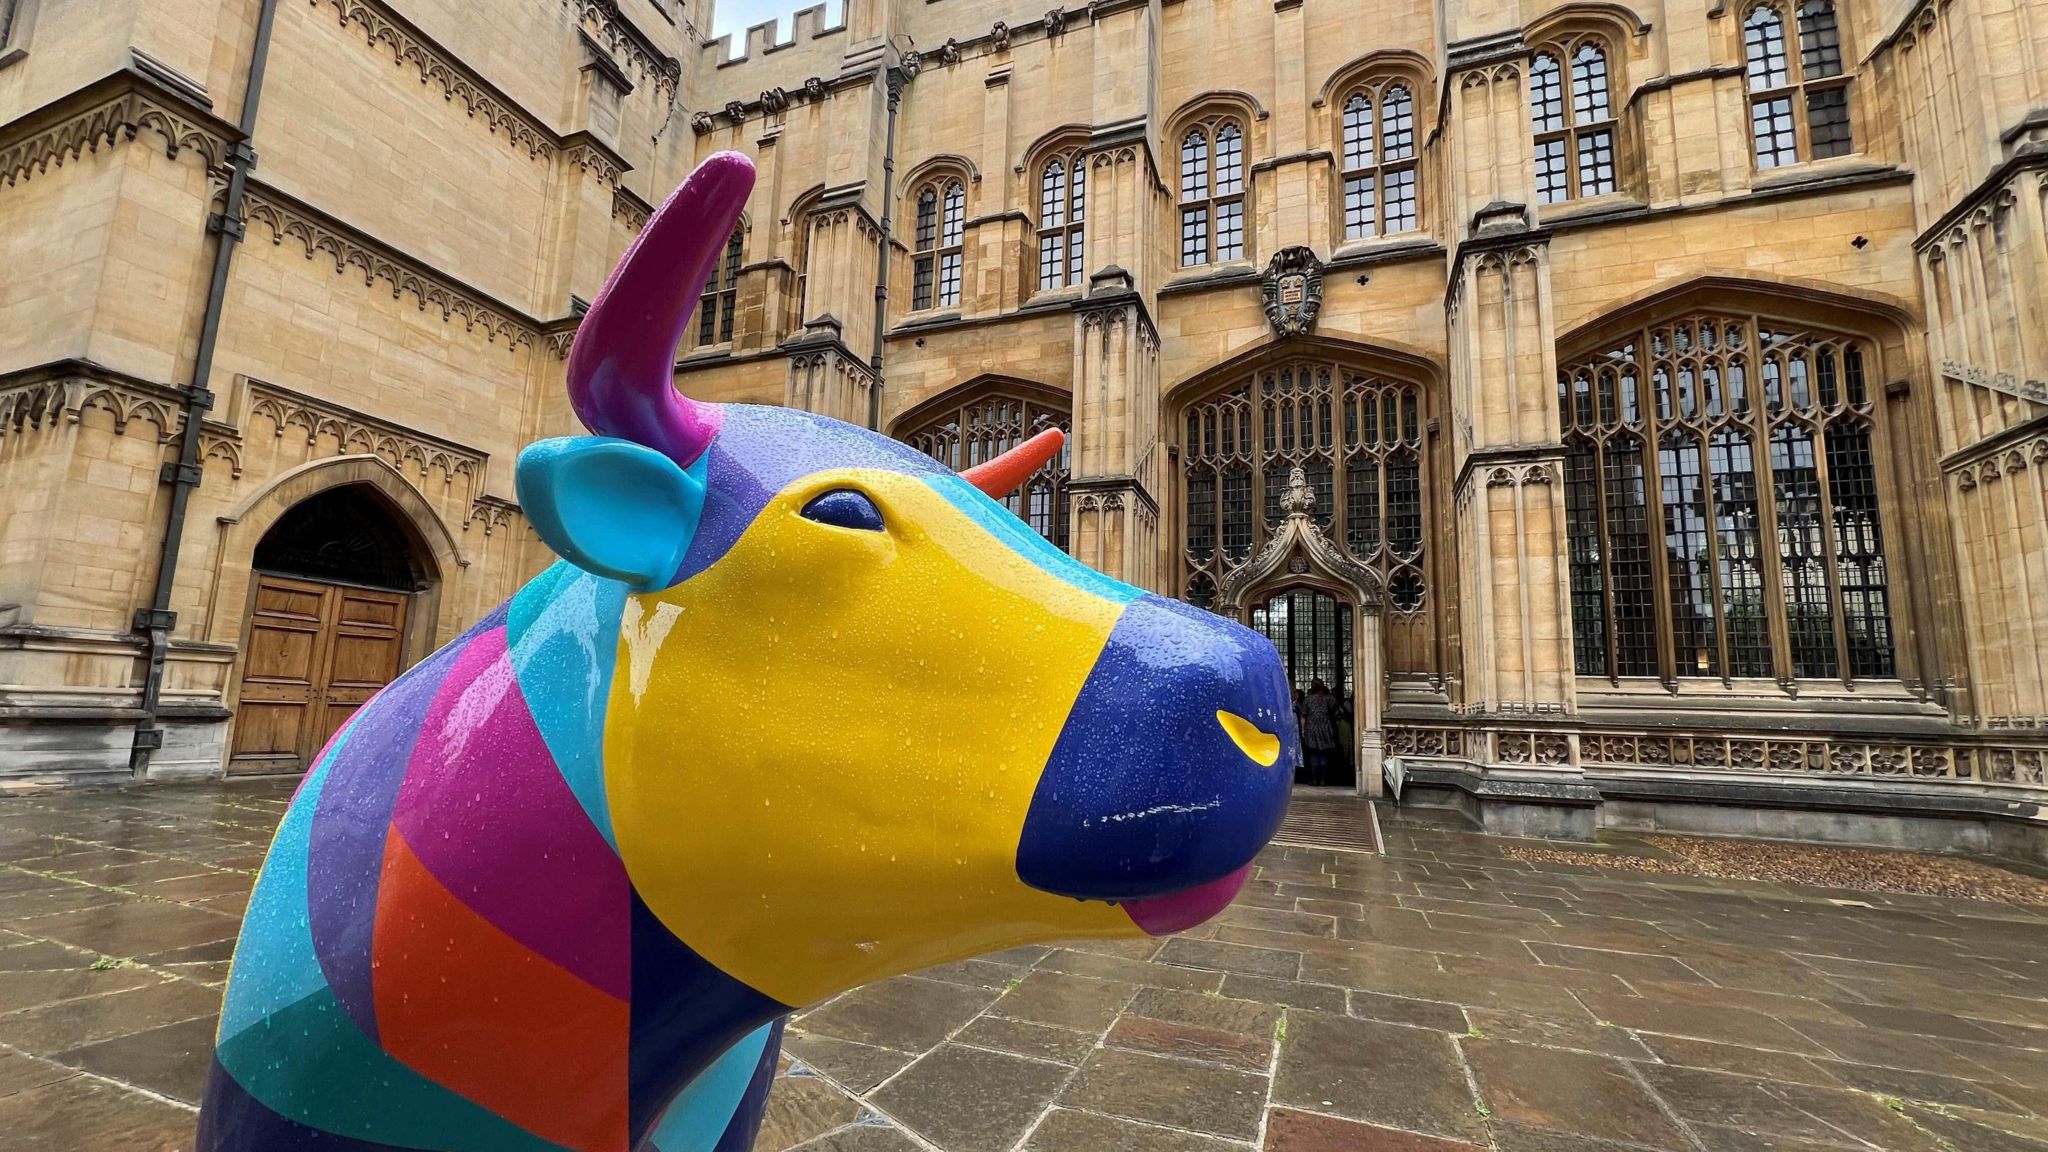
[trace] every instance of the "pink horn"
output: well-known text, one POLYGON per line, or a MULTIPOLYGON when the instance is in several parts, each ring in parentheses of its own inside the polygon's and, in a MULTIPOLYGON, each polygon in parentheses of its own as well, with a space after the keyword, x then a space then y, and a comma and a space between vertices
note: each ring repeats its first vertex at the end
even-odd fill
POLYGON ((755 168, 743 154, 722 151, 706 159, 654 215, 622 259, 580 325, 570 356, 567 381, 571 404, 581 422, 594 434, 629 440, 662 452, 687 468, 709 447, 720 421, 718 406, 693 402, 675 389, 674 370, 677 354, 704 285, 721 255, 754 184, 755 168))

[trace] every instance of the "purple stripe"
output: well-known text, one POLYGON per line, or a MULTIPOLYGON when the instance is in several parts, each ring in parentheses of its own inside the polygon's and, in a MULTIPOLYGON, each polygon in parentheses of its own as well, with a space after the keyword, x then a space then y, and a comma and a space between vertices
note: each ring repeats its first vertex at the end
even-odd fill
POLYGON ((478 631, 502 624, 502 608, 472 631, 428 657, 364 705, 354 722, 354 731, 331 765, 311 828, 308 902, 315 953, 339 1003, 372 1041, 378 1037, 372 987, 371 942, 386 835, 395 802, 421 726, 448 673, 478 631))
POLYGON ((542 739, 513 671, 503 628, 480 636, 465 651, 425 720, 392 820, 425 866, 455 896, 517 941, 606 993, 625 999, 630 992, 628 883, 624 867, 568 787, 542 739))

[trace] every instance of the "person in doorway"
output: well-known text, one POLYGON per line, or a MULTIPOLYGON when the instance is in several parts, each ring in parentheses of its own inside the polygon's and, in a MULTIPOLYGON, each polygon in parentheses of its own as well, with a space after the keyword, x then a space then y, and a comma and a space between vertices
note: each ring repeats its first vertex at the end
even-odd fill
POLYGON ((1337 746, 1337 722, 1338 700, 1322 679, 1313 680, 1301 706, 1301 735, 1310 783, 1320 785, 1330 783, 1331 765, 1337 746))

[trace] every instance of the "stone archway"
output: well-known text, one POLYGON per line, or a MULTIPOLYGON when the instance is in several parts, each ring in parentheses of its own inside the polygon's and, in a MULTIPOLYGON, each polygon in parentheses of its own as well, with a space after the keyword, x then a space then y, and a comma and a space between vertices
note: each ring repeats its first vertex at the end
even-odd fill
POLYGON ((1316 496, 1303 468, 1292 468, 1288 486, 1279 503, 1285 517, 1256 554, 1226 575, 1220 587, 1216 611, 1249 624, 1249 613, 1263 596, 1293 586, 1323 589, 1348 600, 1354 614, 1351 659, 1352 674, 1355 786, 1360 795, 1375 796, 1382 792, 1381 773, 1384 745, 1382 730, 1386 690, 1381 581, 1378 574, 1354 560, 1316 525, 1314 518, 1316 496))
POLYGON ((431 652, 445 622, 439 619, 447 583, 467 564, 446 525, 412 484, 380 457, 364 455, 318 460, 290 470, 221 518, 206 631, 207 639, 238 646, 228 702, 235 715, 229 741, 229 772, 285 772, 303 769, 329 732, 394 676, 431 652))

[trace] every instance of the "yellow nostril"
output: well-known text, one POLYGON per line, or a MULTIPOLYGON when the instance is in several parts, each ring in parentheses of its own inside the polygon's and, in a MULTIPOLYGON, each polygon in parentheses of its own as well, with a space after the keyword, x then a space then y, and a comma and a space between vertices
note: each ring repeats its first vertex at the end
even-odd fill
POLYGON ((1237 746, 1252 760, 1263 766, 1273 766, 1279 758, 1280 744, 1277 736, 1264 732, 1248 720, 1228 711, 1218 710, 1215 715, 1218 723, 1237 746))

